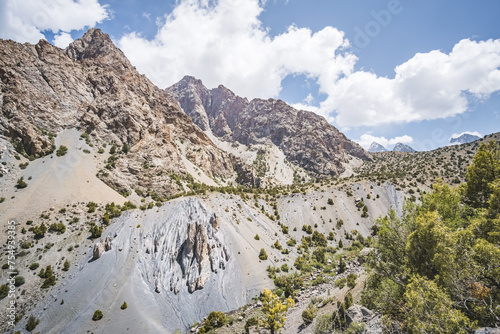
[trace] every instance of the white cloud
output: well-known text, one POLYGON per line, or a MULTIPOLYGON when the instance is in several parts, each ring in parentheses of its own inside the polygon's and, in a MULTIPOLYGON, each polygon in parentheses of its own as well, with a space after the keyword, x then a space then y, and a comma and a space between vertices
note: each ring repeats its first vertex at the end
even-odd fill
MULTIPOLYGON (((80 30, 86 27, 94 27, 96 23, 101 22, 109 17, 109 13, 106 6, 101 6, 97 0, 59 0, 55 1, 51 0, 25 0, 21 1, 11 0, 4 0, 0 6, 0 38, 5 39, 10 39, 20 42, 25 42, 36 43, 41 39, 45 38, 42 32, 47 31, 52 31, 55 35, 62 31, 68 33, 74 30, 80 30)), ((61 34, 59 41, 68 41, 67 36, 61 34)))
POLYGON ((58 47, 61 48, 66 48, 72 41, 73 43, 73 38, 72 38, 70 33, 62 32, 59 33, 59 34, 54 37, 54 39, 53 44, 58 47))
POLYGON ((372 73, 360 71, 352 74, 332 84, 327 91, 328 97, 321 105, 321 110, 336 110, 336 124, 343 126, 374 126, 390 123, 402 123, 451 117, 466 111, 468 106, 468 95, 480 99, 487 99, 491 93, 500 90, 500 40, 491 40, 478 42, 465 39, 455 45, 452 51, 448 54, 438 51, 417 54, 410 60, 396 67, 394 78, 379 77, 372 73))
POLYGON ((326 27, 314 34, 310 29, 292 26, 285 32, 275 37, 270 36, 258 18, 265 4, 263 0, 179 0, 172 13, 157 21, 159 27, 158 33, 152 41, 134 32, 122 37, 117 43, 135 66, 161 88, 166 88, 189 74, 202 79, 206 86, 213 87, 223 84, 239 95, 247 97, 278 97, 282 81, 289 74, 301 74, 318 84, 319 92, 327 96, 319 107, 310 106, 308 101, 295 105, 324 116, 340 128, 349 128, 362 126, 373 127, 383 124, 429 120, 449 117, 465 112, 470 98, 486 99, 491 93, 500 90, 500 40, 491 40, 478 42, 467 39, 460 41, 449 54, 437 50, 418 54, 406 62, 396 67, 394 77, 380 77, 373 73, 362 71, 353 72, 357 58, 349 49, 350 45, 343 32, 333 27, 326 27))
POLYGON ((249 98, 258 97, 266 98, 278 96, 281 89, 281 82, 288 74, 303 74, 322 82, 336 81, 341 75, 350 73, 356 60, 354 55, 340 52, 349 45, 342 32, 332 27, 327 27, 315 33, 309 29, 292 26, 284 33, 273 38, 262 25, 258 17, 263 10, 262 3, 257 0, 220 0, 216 2, 197 0, 182 0, 161 22, 158 33, 153 40, 148 40, 139 34, 133 33, 124 36, 118 41, 118 45, 136 67, 160 87, 165 88, 180 80, 185 74, 193 75, 203 80, 205 85, 212 87, 222 84, 241 95, 249 98))
POLYGON ((457 138, 465 134, 468 134, 480 137, 482 138, 483 137, 479 132, 475 131, 466 131, 464 132, 456 134, 458 133, 453 133, 449 139, 457 138))
POLYGON ((409 144, 413 143, 413 137, 406 135, 400 136, 389 139, 383 137, 379 137, 368 134, 363 134, 356 142, 362 146, 363 148, 368 149, 373 142, 375 142, 383 146, 387 149, 389 146, 394 145, 398 143, 409 144))

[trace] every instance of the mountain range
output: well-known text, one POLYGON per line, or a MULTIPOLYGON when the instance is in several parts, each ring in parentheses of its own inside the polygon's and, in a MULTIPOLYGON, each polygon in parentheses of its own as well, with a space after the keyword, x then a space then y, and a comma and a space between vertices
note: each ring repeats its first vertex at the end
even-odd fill
MULTIPOLYGON (((6 267, 16 276, 16 329, 47 333, 157 333, 210 331, 211 318, 224 319, 221 332, 257 332, 263 323, 262 291, 272 287, 277 295, 293 297, 295 307, 287 311, 285 333, 308 333, 349 303, 344 314, 345 321, 362 324, 371 333, 382 333, 382 316, 360 305, 362 289, 368 280, 364 265, 375 244, 378 219, 390 210, 401 217, 406 199, 418 203, 439 177, 449 185, 462 182, 480 142, 469 143, 427 152, 418 152, 398 142, 393 150, 415 154, 388 153, 380 144, 372 143, 369 153, 315 113, 296 109, 278 99, 244 99, 222 85, 209 90, 200 80, 188 75, 170 87, 156 87, 146 76, 141 75, 104 32, 93 28, 63 50, 43 40, 33 46, 0 39, 0 215, 3 225, 12 222, 16 232, 15 265, 6 267)), ((0 313, 0 331, 11 332, 8 313, 0 313)), ((4 294, 7 284, 0 286, 0 307, 5 307, 14 300, 4 294)), ((0 241, 7 248, 9 237, 3 232, 0 241)), ((8 251, 0 254, 1 263, 8 263, 8 251)), ((500 133, 482 139, 500 141, 500 133)))

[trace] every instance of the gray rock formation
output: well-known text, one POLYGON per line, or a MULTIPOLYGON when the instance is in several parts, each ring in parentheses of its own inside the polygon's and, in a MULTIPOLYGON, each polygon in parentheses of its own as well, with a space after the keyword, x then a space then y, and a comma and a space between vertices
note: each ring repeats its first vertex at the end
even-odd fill
POLYGON ((245 145, 254 144, 275 144, 284 152, 287 160, 307 170, 320 175, 338 175, 344 171, 342 163, 348 162, 351 156, 367 160, 372 156, 357 144, 349 140, 337 129, 331 125, 322 117, 308 111, 296 110, 281 100, 267 99, 269 100, 255 99, 251 101, 237 96, 231 91, 223 86, 208 90, 201 81, 187 75, 181 81, 165 90, 170 93, 180 102, 182 108, 200 128, 206 130, 210 128, 215 135, 225 141, 238 142, 245 145))
POLYGON ((370 310, 360 305, 355 304, 346 310, 346 326, 353 322, 365 324, 366 327, 364 333, 369 334, 379 334, 383 333, 383 330, 381 320, 381 316, 377 315, 370 310))
POLYGON ((150 260, 144 262, 147 281, 154 285, 155 292, 161 293, 166 290, 173 291, 176 295, 185 287, 191 294, 196 290, 202 289, 211 275, 216 275, 220 271, 225 270, 230 257, 219 230, 219 221, 215 214, 207 209, 197 200, 192 199, 182 203, 176 210, 179 214, 163 224, 156 225, 154 229, 143 238, 143 248, 150 260))
POLYGON ((93 260, 95 260, 101 257, 103 253, 112 249, 112 238, 110 237, 106 237, 103 241, 102 238, 99 242, 94 244, 92 261, 93 260))

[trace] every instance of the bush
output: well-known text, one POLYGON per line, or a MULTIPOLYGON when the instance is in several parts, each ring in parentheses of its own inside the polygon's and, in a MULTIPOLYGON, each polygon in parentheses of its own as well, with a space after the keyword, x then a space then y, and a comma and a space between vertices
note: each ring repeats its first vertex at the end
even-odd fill
POLYGON ((45 233, 47 230, 47 229, 46 225, 42 222, 39 226, 36 226, 32 228, 33 234, 34 232, 34 237, 35 239, 39 239, 43 238, 45 233))
POLYGON ((317 313, 317 309, 314 305, 310 304, 309 305, 302 313, 302 318, 305 324, 308 325, 313 322, 314 318, 315 318, 317 313))
POLYGON ((103 228, 101 227, 103 226, 98 226, 94 224, 93 224, 90 229, 91 236, 90 237, 91 239, 95 239, 101 237, 103 228))
POLYGON ((101 310, 96 310, 93 315, 92 320, 95 321, 101 320, 103 318, 103 314, 101 310))
POLYGON ((265 260, 269 259, 268 258, 268 256, 264 248, 261 248, 259 255, 259 259, 264 261, 265 260))
POLYGON ((26 330, 30 332, 34 330, 39 323, 39 320, 37 319, 32 315, 30 315, 30 316, 25 327, 26 330))
POLYGON ((30 270, 35 270, 39 267, 39 263, 32 263, 29 267, 30 270))
POLYGON ((65 155, 68 151, 68 148, 66 146, 62 145, 61 144, 59 148, 56 152, 56 156, 60 157, 65 155))
POLYGON ((16 188, 21 189, 25 188, 27 187, 27 183, 25 182, 23 177, 22 177, 17 180, 16 188))
POLYGON ((25 278, 22 276, 17 276, 16 275, 14 284, 17 288, 18 287, 24 284, 25 282, 25 278))
POLYGON ((202 328, 202 332, 208 332, 217 328, 219 328, 225 325, 226 321, 226 317, 224 313, 219 311, 212 311, 208 316, 206 321, 202 328))
POLYGON ((87 205, 88 211, 88 213, 91 213, 95 212, 97 205, 97 204, 93 202, 89 202, 87 205))
POLYGON ((0 300, 4 299, 8 295, 9 289, 7 285, 8 284, 4 284, 0 286, 0 300))
POLYGON ((260 238, 258 234, 257 233, 254 237, 255 240, 260 240, 260 238))
POLYGON ((49 226, 49 231, 57 232, 58 235, 64 233, 66 230, 66 226, 61 222, 59 223, 54 223, 49 226))
POLYGON ((249 332, 250 327, 256 326, 258 325, 258 321, 256 317, 250 317, 246 322, 244 328, 246 333, 250 333, 249 332))
POLYGON ((350 273, 347 278, 347 286, 351 289, 353 289, 356 285, 356 283, 357 275, 353 273, 350 273))
POLYGON ((67 258, 64 263, 63 268, 62 270, 64 271, 68 271, 70 267, 70 262, 67 258))
POLYGON ((346 278, 341 278, 336 280, 335 279, 334 285, 338 287, 340 289, 341 289, 345 286, 346 282, 346 278))
POLYGON ((123 310, 124 310, 128 307, 126 302, 124 301, 120 308, 123 310))

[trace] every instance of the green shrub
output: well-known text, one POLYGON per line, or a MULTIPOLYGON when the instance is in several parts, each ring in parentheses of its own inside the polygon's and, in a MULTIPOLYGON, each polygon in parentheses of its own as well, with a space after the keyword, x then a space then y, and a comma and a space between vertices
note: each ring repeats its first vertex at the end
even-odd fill
POLYGON ((16 184, 16 188, 21 189, 25 188, 27 187, 27 183, 25 182, 23 177, 22 177, 18 179, 16 184))
POLYGON ((0 286, 0 300, 5 299, 3 298, 7 297, 9 291, 9 287, 6 285, 8 284, 4 284, 0 286))
POLYGON ((63 268, 62 270, 64 271, 68 271, 70 267, 70 262, 67 258, 64 263, 63 268))
POLYGON ((35 270, 39 267, 39 263, 32 263, 29 267, 30 270, 35 270))
POLYGON ((32 228, 31 229, 34 234, 34 238, 38 240, 39 239, 43 238, 45 233, 46 233, 47 229, 46 225, 42 222, 39 226, 36 226, 32 228))
POLYGON ((2 265, 2 269, 8 269, 9 267, 8 263, 4 263, 6 264, 2 265))
POLYGON ((350 273, 347 278, 347 286, 351 289, 353 289, 356 285, 356 283, 357 275, 353 273, 350 273))
POLYGON ((124 301, 120 308, 123 310, 124 310, 128 307, 126 302, 124 301))
POLYGON ((250 317, 246 322, 244 328, 246 333, 250 333, 249 332, 250 327, 256 326, 258 325, 258 321, 256 317, 250 317))
POLYGON ((334 285, 338 287, 340 289, 341 289, 345 286, 347 279, 345 278, 341 278, 336 280, 335 279, 334 285))
POLYGON ((91 235, 90 238, 93 239, 95 239, 101 237, 103 228, 101 227, 103 226, 98 226, 94 224, 90 227, 90 231, 91 235))
POLYGON ((208 316, 202 328, 205 332, 209 332, 214 329, 219 328, 225 325, 226 321, 226 317, 224 313, 219 311, 212 311, 208 316))
POLYGON ((49 231, 57 232, 58 235, 64 233, 66 230, 66 226, 61 222, 59 223, 54 223, 49 226, 49 231))
POLYGON ((17 276, 16 275, 14 284, 17 288, 18 287, 24 284, 25 282, 25 278, 22 276, 17 276))
POLYGON ((56 156, 60 157, 65 155, 68 151, 68 148, 66 146, 62 145, 61 144, 59 148, 56 152, 56 156))
POLYGON ((302 313, 302 318, 305 324, 307 325, 313 322, 314 318, 315 318, 317 313, 317 309, 314 305, 310 304, 309 305, 302 313))
POLYGON ((255 240, 260 240, 260 238, 258 234, 257 233, 254 237, 255 240))
POLYGON ((103 314, 101 310, 96 310, 93 315, 92 320, 95 321, 101 320, 103 318, 103 314))
POLYGON ((265 260, 269 259, 268 258, 268 256, 264 248, 261 248, 259 255, 259 259, 264 261, 265 260))
POLYGON ((27 331, 32 332, 36 327, 39 323, 39 320, 37 319, 32 315, 29 316, 31 317, 29 317, 26 325, 25 328, 27 331))
POLYGON ((97 205, 97 204, 93 202, 89 202, 87 205, 88 211, 88 213, 91 213, 95 212, 97 205))

